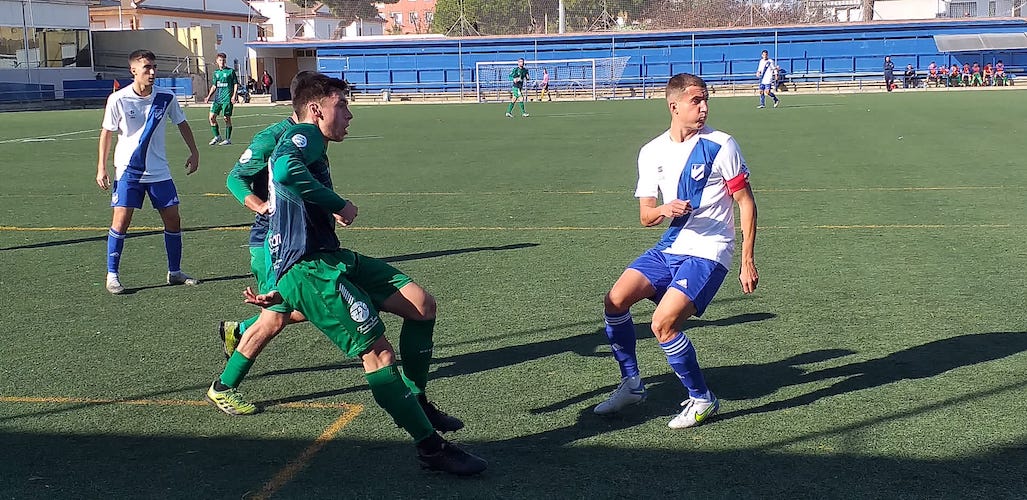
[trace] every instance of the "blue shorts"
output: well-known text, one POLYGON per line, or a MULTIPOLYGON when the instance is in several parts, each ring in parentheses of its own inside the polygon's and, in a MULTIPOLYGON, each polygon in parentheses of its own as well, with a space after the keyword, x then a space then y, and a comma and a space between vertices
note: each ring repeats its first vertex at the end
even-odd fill
POLYGON ((759 86, 759 90, 762 91, 771 91, 773 90, 774 84, 773 83, 769 84, 765 84, 761 83, 759 86))
POLYGON ((669 254, 655 249, 649 249, 628 266, 629 269, 634 269, 642 273, 656 289, 656 294, 650 299, 657 303, 662 299, 669 287, 673 287, 684 293, 697 307, 696 317, 702 315, 721 286, 728 270, 716 261, 693 256, 669 254))
POLYGON ((154 209, 161 210, 179 204, 176 187, 171 179, 154 183, 143 183, 133 180, 122 179, 114 181, 112 190, 111 207, 127 207, 141 210, 144 195, 148 195, 154 209))

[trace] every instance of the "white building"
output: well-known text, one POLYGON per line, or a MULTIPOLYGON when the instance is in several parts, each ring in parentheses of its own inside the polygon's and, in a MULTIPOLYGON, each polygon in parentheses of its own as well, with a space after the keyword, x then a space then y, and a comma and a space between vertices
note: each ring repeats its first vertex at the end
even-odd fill
POLYGON ((290 0, 251 0, 249 5, 267 20, 259 26, 256 44, 261 47, 259 52, 251 47, 249 51, 250 68, 258 81, 265 70, 274 78, 272 93, 278 98, 287 99, 289 83, 298 72, 306 70, 317 71, 316 52, 307 42, 326 41, 365 36, 383 36, 384 19, 356 20, 344 19, 334 16, 326 5, 318 3, 308 8, 300 7, 290 0))
MULTIPOLYGON (((942 18, 1018 17, 1027 15, 1027 0, 874 0, 872 20, 877 21, 895 21, 942 18)), ((862 8, 864 2, 860 0, 815 0, 806 2, 807 8, 823 9, 829 17, 841 22, 858 22, 864 19, 862 8)))
POLYGON ((63 97, 63 80, 93 79, 92 58, 89 31, 89 5, 96 2, 89 0, 34 0, 29 2, 18 0, 0 0, 0 82, 54 85, 57 99, 63 97))
POLYGON ((242 0, 115 0, 89 9, 90 27, 94 30, 132 30, 201 27, 212 27, 216 35, 216 51, 227 54, 228 66, 237 68, 245 76, 247 54, 246 43, 257 38, 257 25, 266 20, 242 0))
POLYGON ((320 3, 308 8, 304 8, 289 0, 254 0, 249 2, 251 7, 268 20, 259 27, 257 41, 281 42, 295 39, 308 40, 328 40, 359 36, 382 35, 384 20, 378 19, 353 21, 334 16, 327 5, 320 3))

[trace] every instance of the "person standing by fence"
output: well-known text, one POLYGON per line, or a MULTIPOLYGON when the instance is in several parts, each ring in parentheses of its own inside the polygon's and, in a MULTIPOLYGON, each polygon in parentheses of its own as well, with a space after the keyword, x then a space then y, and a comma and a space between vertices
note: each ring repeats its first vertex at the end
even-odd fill
POLYGON ((890 92, 893 90, 894 84, 894 64, 891 60, 890 56, 885 56, 883 68, 883 73, 887 91, 890 92))

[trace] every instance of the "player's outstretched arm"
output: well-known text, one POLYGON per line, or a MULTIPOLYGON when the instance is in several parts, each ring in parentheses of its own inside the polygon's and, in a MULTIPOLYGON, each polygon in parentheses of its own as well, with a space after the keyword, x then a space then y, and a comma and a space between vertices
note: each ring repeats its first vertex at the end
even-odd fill
POLYGON ((190 155, 185 164, 187 175, 194 173, 198 169, 199 163, 199 154, 193 133, 187 121, 183 121, 178 124, 178 127, 183 139, 190 151, 190 155))
POLYGON ((743 237, 739 279, 743 293, 752 293, 756 289, 759 279, 758 272, 755 265, 754 258, 755 239, 757 222, 757 207, 750 187, 746 186, 732 195, 739 208, 741 227, 743 237))
POLYGON ((98 144, 98 158, 96 180, 97 185, 103 190, 107 190, 110 186, 110 181, 107 172, 106 164, 110 149, 111 139, 113 133, 109 130, 105 129, 101 129, 98 144))

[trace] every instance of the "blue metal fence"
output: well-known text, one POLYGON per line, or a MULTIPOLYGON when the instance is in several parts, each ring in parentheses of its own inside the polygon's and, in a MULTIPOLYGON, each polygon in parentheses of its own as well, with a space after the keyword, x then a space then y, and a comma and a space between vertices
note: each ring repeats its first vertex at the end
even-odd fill
POLYGON ((854 79, 867 73, 881 74, 884 56, 891 55, 897 69, 909 64, 924 71, 932 60, 941 65, 977 61, 983 63, 1002 59, 1009 68, 1027 66, 1027 49, 978 53, 940 53, 932 37, 941 34, 1018 33, 1027 32, 1027 21, 1014 19, 1000 20, 911 22, 890 24, 856 24, 778 28, 756 28, 686 32, 636 32, 557 36, 537 36, 377 41, 349 40, 332 45, 316 44, 318 71, 346 78, 364 92, 395 91, 448 92, 474 90, 474 63, 482 61, 513 61, 522 56, 529 60, 630 57, 619 86, 646 84, 661 85, 674 74, 682 72, 697 74, 713 82, 755 81, 756 63, 762 50, 768 50, 781 68, 794 77, 824 80, 854 79))

